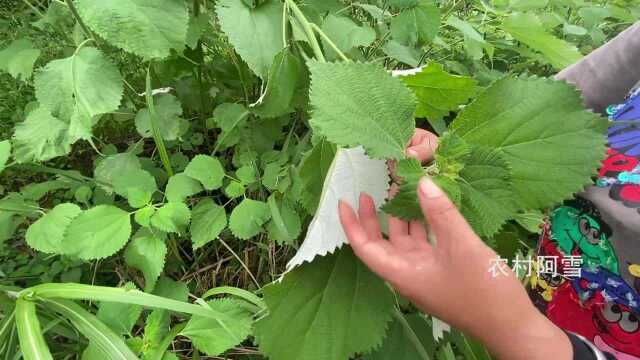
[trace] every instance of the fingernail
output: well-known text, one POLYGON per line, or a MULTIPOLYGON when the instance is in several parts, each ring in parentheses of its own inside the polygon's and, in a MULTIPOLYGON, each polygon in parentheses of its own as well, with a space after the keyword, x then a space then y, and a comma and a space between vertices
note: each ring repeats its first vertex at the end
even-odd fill
POLYGON ((407 152, 406 150, 407 156, 415 158, 419 157, 418 156, 418 155, 417 151, 416 151, 412 149, 408 149, 407 152))
POLYGON ((423 177, 419 183, 419 190, 424 197, 429 198, 435 198, 440 197, 444 195, 443 191, 428 177, 423 177))

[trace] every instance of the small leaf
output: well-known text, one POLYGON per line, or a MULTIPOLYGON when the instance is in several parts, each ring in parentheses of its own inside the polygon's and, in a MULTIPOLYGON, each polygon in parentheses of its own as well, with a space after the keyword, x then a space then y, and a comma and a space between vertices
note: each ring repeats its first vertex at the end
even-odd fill
POLYGON ((214 190, 220 188, 222 185, 222 181, 225 175, 224 168, 218 159, 207 155, 196 155, 191 161, 184 171, 185 175, 186 175, 201 182, 205 189, 210 190, 214 190))
MULTIPOLYGON (((324 20, 322 26, 322 30, 335 44, 343 53, 348 53, 353 49, 361 46, 364 47, 371 45, 376 38, 376 34, 373 28, 366 26, 360 26, 348 17, 329 14, 324 20)), ((338 59, 338 54, 324 41, 325 54, 328 60, 333 60, 338 59)))
POLYGON ((190 319, 185 328, 181 331, 180 335, 188 337, 193 343, 195 347, 210 356, 216 356, 221 354, 232 347, 239 344, 243 341, 250 335, 253 322, 252 313, 246 310, 239 301, 231 299, 222 299, 208 302, 208 305, 215 310, 226 314, 231 320, 226 327, 222 327, 220 322, 214 319, 194 316, 190 319))
POLYGON ((34 48, 32 43, 27 39, 17 39, 12 42, 7 47, 0 51, 0 70, 7 72, 16 79, 20 79, 24 81, 28 80, 32 75, 34 64, 42 52, 38 49, 34 48))
POLYGON ((143 272, 145 283, 145 290, 149 291, 155 287, 156 282, 164 267, 167 250, 167 246, 163 238, 154 233, 148 229, 142 227, 134 236, 124 252, 124 258, 127 265, 143 272))
POLYGON ((239 104, 229 103, 223 103, 214 109, 213 118, 217 127, 221 129, 221 132, 217 140, 216 146, 216 150, 222 150, 237 144, 240 139, 240 130, 244 125, 250 113, 245 107, 239 104))
POLYGON ((268 204, 271 211, 271 220, 267 225, 267 229, 270 239, 274 240, 280 244, 293 244, 294 242, 299 236, 301 232, 301 220, 294 206, 286 200, 278 201, 275 198, 273 194, 268 200, 268 204))
POLYGON ((270 218, 270 212, 267 204, 263 202, 245 198, 242 202, 233 209, 229 219, 229 227, 234 236, 244 240, 248 239, 256 235, 262 231, 262 227, 270 218))
POLYGON ((97 183, 109 194, 113 192, 114 183, 118 178, 127 177, 130 173, 135 172, 141 169, 141 164, 139 158, 135 154, 128 152, 121 153, 110 155, 101 160, 95 168, 94 173, 94 177, 97 183))
POLYGON ((66 249, 62 247, 63 241, 67 228, 73 220, 83 212, 77 205, 70 203, 63 203, 55 207, 28 228, 25 237, 27 244, 31 247, 42 252, 49 253, 62 254, 66 252, 66 249))
POLYGON ((422 167, 419 161, 413 158, 400 160, 396 166, 396 174, 401 180, 398 192, 393 198, 381 208, 386 213, 402 219, 409 220, 421 219, 423 215, 417 199, 417 187, 419 182, 422 177, 426 176, 426 172, 422 167))
POLYGON ((216 9, 221 28, 225 32, 236 51, 254 73, 264 79, 268 77, 268 72, 274 58, 284 47, 281 30, 282 26, 283 4, 277 0, 267 0, 261 5, 255 8, 251 8, 241 1, 233 0, 222 0, 217 2, 216 9))
POLYGON ((373 158, 390 158, 399 159, 404 157, 404 149, 415 129, 413 117, 415 109, 415 97, 399 79, 394 78, 378 65, 359 63, 331 63, 309 62, 312 76, 310 100, 314 109, 310 123, 314 130, 332 142, 345 147, 362 145, 373 158))
POLYGON ((395 300, 393 294, 381 279, 368 270, 355 256, 348 246, 332 254, 316 259, 313 263, 305 264, 285 274, 283 279, 265 287, 263 292, 269 311, 266 316, 257 321, 254 333, 262 353, 272 359, 289 360, 318 358, 329 359, 347 359, 356 353, 366 352, 380 345, 384 338, 387 325, 395 308, 395 300))
POLYGON ((190 177, 183 173, 179 173, 169 178, 165 194, 169 202, 182 202, 188 197, 194 195, 203 191, 202 186, 199 181, 190 177))
MULTIPOLYGON (((182 108, 178 99, 174 96, 170 94, 160 94, 154 101, 155 112, 157 113, 158 121, 158 129, 160 134, 164 140, 176 140, 185 134, 189 127, 189 123, 180 117, 182 114, 182 108)), ((153 132, 151 124, 151 115, 148 108, 144 108, 137 113, 135 120, 136 128, 138 132, 142 137, 149 138, 153 137, 153 132)))
POLYGON ((421 0, 419 5, 411 7, 402 11, 391 20, 391 33, 394 39, 400 43, 406 45, 420 45, 428 43, 434 39, 438 32, 440 24, 440 12, 437 6, 429 1, 421 0))
POLYGON ((156 212, 156 208, 154 206, 150 205, 140 209, 135 212, 134 217, 135 221, 140 225, 147 228, 151 226, 150 224, 151 218, 155 213, 156 212))
POLYGON ((191 226, 190 231, 194 249, 197 249, 205 245, 209 242, 217 238, 227 225, 227 217, 224 207, 218 205, 208 198, 204 198, 193 209, 191 226))
POLYGON ((138 169, 130 172, 125 176, 118 177, 114 179, 113 185, 116 193, 128 199, 130 206, 134 208, 139 208, 148 205, 151 200, 153 194, 157 191, 157 187, 155 179, 150 173, 144 170, 138 169))
POLYGON ((68 130, 68 125, 64 122, 52 116, 50 112, 43 108, 39 108, 30 112, 25 120, 16 125, 12 141, 14 148, 14 157, 17 163, 26 163, 36 161, 45 161, 60 156, 68 154, 71 150, 67 134, 68 130), (48 129, 43 132, 42 129, 48 129))
POLYGON ((366 156, 362 148, 339 150, 324 181, 322 195, 318 209, 308 228, 305 240, 294 257, 287 263, 287 268, 290 269, 305 262, 311 262, 318 255, 322 256, 332 252, 346 244, 347 239, 341 226, 337 226, 340 222, 338 215, 338 201, 342 200, 357 208, 360 193, 365 192, 372 196, 377 207, 383 203, 387 196, 389 185, 389 178, 387 165, 384 160, 373 160, 366 156))
POLYGON ((147 59, 169 57, 171 49, 178 50, 183 48, 186 40, 189 17, 187 8, 183 1, 163 0, 155 0, 151 2, 144 0, 105 0, 97 2, 90 0, 77 0, 76 5, 81 18, 94 31, 107 41, 116 46, 147 59))
POLYGON ((169 202, 157 210, 155 214, 151 218, 151 222, 152 226, 164 232, 181 234, 185 232, 186 228, 189 224, 191 216, 191 213, 188 207, 183 203, 173 202, 169 202))
POLYGON ((102 259, 110 256, 114 254, 126 244, 131 234, 131 223, 129 213, 113 206, 107 205, 101 205, 83 212, 74 218, 66 229, 65 236, 62 243, 62 248, 65 254, 76 256, 84 260, 102 259))
POLYGON ((416 112, 416 117, 424 117, 430 119, 439 119, 449 114, 449 112, 457 109, 459 105, 465 104, 476 92, 476 81, 469 77, 459 76, 452 75, 444 71, 443 67, 436 63, 431 63, 419 72, 406 76, 401 76, 402 81, 413 91, 418 100, 418 106, 416 112))

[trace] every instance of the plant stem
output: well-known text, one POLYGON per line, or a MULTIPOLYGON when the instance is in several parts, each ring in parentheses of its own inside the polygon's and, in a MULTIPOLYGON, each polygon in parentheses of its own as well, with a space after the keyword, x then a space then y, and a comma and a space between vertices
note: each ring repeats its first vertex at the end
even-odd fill
POLYGON ((337 46, 316 24, 312 23, 310 25, 314 31, 318 33, 323 39, 339 56, 342 60, 346 62, 350 62, 350 60, 337 46))
POLYGON ((23 0, 24 3, 41 17, 44 17, 44 15, 38 8, 33 5, 27 0, 23 0))
POLYGON ((292 11, 296 19, 302 27, 307 37, 315 55, 316 59, 322 62, 326 62, 325 58, 310 23, 306 18, 302 12, 293 0, 284 0, 285 2, 292 11))
POLYGON ((158 149, 161 160, 165 169, 170 177, 174 175, 170 160, 161 134, 159 129, 158 116, 155 110, 154 101, 151 86, 151 77, 150 73, 151 69, 151 63, 147 69, 146 84, 146 97, 148 109, 149 109, 150 121, 154 140, 158 149))
POLYGON ((423 345, 401 312, 396 308, 393 313, 394 316, 400 323, 403 327, 407 336, 411 342, 414 346, 417 352, 422 360, 430 360, 430 357, 427 352, 423 345))
POLYGON ((72 0, 65 0, 67 5, 73 16, 76 20, 87 37, 88 38, 93 40, 96 44, 98 43, 93 34, 82 20, 74 5, 72 0))
POLYGON ((261 289, 261 286, 248 267, 237 254, 233 250, 228 244, 221 239, 218 240, 223 244, 223 245, 238 261, 248 274, 254 283, 257 287, 257 289, 261 289))

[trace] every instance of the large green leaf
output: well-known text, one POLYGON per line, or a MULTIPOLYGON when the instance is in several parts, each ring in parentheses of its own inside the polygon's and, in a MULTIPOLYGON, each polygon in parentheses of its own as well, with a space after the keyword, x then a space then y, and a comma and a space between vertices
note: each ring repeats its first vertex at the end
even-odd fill
POLYGON ((184 172, 187 176, 197 180, 208 190, 215 190, 221 187, 223 183, 222 183, 225 173, 223 166, 218 159, 207 155, 200 154, 195 156, 187 166, 184 172))
POLYGON ((124 255, 124 260, 127 265, 142 271, 145 281, 145 290, 149 291, 154 288, 157 280, 163 270, 165 263, 165 259, 167 252, 167 246, 164 239, 164 236, 159 233, 155 233, 146 228, 141 228, 133 237, 131 241, 125 250, 124 255))
POLYGON ((92 127, 95 121, 94 117, 117 110, 123 95, 123 80, 117 67, 96 48, 84 47, 67 58, 52 61, 46 65, 44 69, 36 74, 35 79, 36 96, 41 105, 63 120, 70 121, 70 132, 71 143, 78 139, 90 139, 92 127))
POLYGON ((451 111, 456 110, 458 106, 466 103, 476 92, 476 81, 469 77, 452 75, 444 71, 443 66, 436 63, 431 63, 418 72, 414 72, 400 77, 405 84, 413 91, 418 100, 418 106, 416 112, 416 117, 425 117, 431 119, 439 119, 446 115, 451 111))
POLYGON ((548 62, 557 69, 562 69, 578 61, 582 58, 582 54, 578 51, 576 47, 558 38, 547 32, 540 20, 534 13, 515 13, 503 21, 502 28, 518 40, 537 51, 541 52, 548 62))
POLYGON ((440 24, 440 12, 437 6, 431 0, 421 0, 419 5, 411 7, 400 12, 400 14, 394 17, 391 22, 391 33, 394 39, 400 43, 406 45, 424 44, 432 41, 437 34, 440 24))
POLYGON ((229 227, 232 233, 237 237, 241 239, 248 239, 258 234, 262 230, 262 226, 270 219, 270 213, 267 203, 246 198, 238 205, 233 210, 229 219, 229 227))
POLYGON ((216 10, 222 30, 227 34, 230 42, 255 74, 266 80, 274 58, 284 47, 282 36, 283 6, 279 0, 268 0, 256 8, 251 8, 241 1, 233 0, 222 0, 217 2, 216 10))
MULTIPOLYGON (((154 101, 154 105, 158 120, 158 131, 164 140, 175 140, 185 134, 189 127, 189 123, 180 117, 182 113, 182 108, 178 99, 174 96, 170 94, 160 94, 154 101)), ((151 114, 148 108, 144 108, 137 113, 135 121, 137 131, 142 137, 149 138, 153 137, 153 131, 151 123, 151 114)))
POLYGON ((296 359, 347 359, 353 354, 367 351, 379 345, 384 337, 387 325, 395 308, 395 301, 392 293, 382 280, 368 270, 355 256, 349 247, 345 247, 333 254, 317 259, 312 263, 300 266, 285 275, 282 281, 274 283, 264 288, 264 297, 270 313, 256 323, 254 332, 262 352, 268 357, 281 360, 296 359))
POLYGON ((413 118, 415 109, 415 98, 409 89, 398 79, 393 77, 378 65, 362 63, 331 63, 309 62, 312 78, 310 97, 313 111, 310 123, 315 131, 323 135, 330 141, 339 145, 348 147, 362 145, 370 156, 377 158, 404 158, 404 148, 413 134, 415 127, 413 118))
POLYGON ((90 28, 110 43, 127 51, 148 59, 155 58, 165 58, 169 56, 172 49, 178 50, 183 48, 186 40, 189 17, 185 2, 170 0, 104 0, 100 1, 86 0, 76 0, 76 6, 81 17, 90 28))
POLYGON ((222 299, 208 302, 209 307, 226 314, 231 320, 224 329, 220 322, 207 318, 196 316, 192 317, 180 334, 189 338, 193 343, 195 347, 210 356, 217 356, 232 347, 241 343, 250 334, 253 322, 252 317, 253 314, 243 307, 241 302, 233 299, 222 299))
POLYGON ((25 360, 54 360, 45 341, 36 312, 36 303, 25 299, 20 299, 16 300, 15 319, 22 354, 25 360))
POLYGON ((30 226, 27 230, 25 237, 27 244, 37 250, 47 253, 64 254, 66 249, 62 247, 63 241, 67 228, 74 218, 80 215, 82 211, 79 206, 71 203, 64 203, 58 205, 30 226))
POLYGON ((68 125, 51 115, 49 111, 43 108, 39 108, 30 112, 25 120, 16 125, 12 141, 14 146, 14 157, 17 162, 22 163, 26 163, 36 161, 45 161, 66 154, 70 152, 70 146, 68 138, 68 125))
POLYGON ((61 247, 65 254, 73 255, 85 260, 89 260, 105 258, 112 255, 122 248, 127 242, 131 234, 131 223, 129 213, 116 207, 108 205, 101 205, 83 212, 74 218, 66 229, 64 238, 61 247))
POLYGON ((608 121, 584 109, 580 95, 572 86, 548 79, 507 77, 494 83, 461 112, 451 125, 453 132, 471 145, 478 145, 498 149, 511 168, 513 187, 520 209, 542 208, 561 201, 591 182, 590 178, 595 172, 605 154, 605 132, 608 121))
POLYGON ((386 337, 381 347, 364 357, 365 360, 386 360, 390 359, 397 360, 428 360, 433 358, 436 346, 432 333, 432 329, 423 315, 419 314, 415 314, 405 315, 398 313, 393 322, 389 327, 386 337))
POLYGON ((227 225, 227 217, 224 207, 218 205, 212 200, 208 198, 204 198, 193 208, 192 215, 192 220, 190 230, 192 240, 194 249, 197 249, 203 246, 209 242, 217 238, 227 225))
POLYGON ((32 74, 34 65, 41 52, 39 49, 34 48, 32 43, 27 39, 17 39, 9 44, 9 45, 0 52, 0 70, 7 72, 16 79, 28 80, 32 74))

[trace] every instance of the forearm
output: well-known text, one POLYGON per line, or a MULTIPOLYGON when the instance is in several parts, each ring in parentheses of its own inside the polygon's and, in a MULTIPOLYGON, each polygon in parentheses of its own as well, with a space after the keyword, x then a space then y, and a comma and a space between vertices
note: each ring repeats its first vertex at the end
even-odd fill
POLYGON ((582 93, 587 107, 597 112, 603 112, 608 105, 621 102, 624 97, 640 79, 640 22, 635 24, 609 42, 593 52, 577 63, 560 72, 556 78, 575 85, 582 93))

